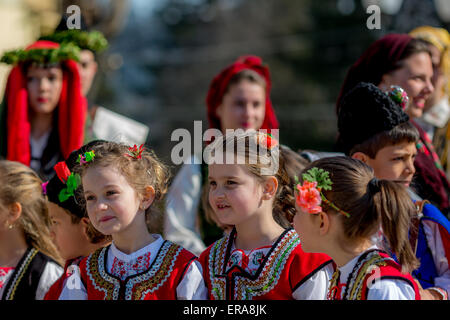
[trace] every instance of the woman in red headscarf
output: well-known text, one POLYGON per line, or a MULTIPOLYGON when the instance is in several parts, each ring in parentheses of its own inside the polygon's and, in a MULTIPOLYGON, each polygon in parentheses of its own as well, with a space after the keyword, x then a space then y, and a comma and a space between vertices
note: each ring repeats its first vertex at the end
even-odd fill
MULTIPOLYGON (((278 129, 278 122, 270 98, 271 81, 268 67, 263 63, 261 58, 254 56, 242 56, 214 77, 210 85, 206 100, 209 129, 217 129, 224 133, 226 129, 266 129, 270 133, 270 129, 278 129)), ((223 229, 227 226, 218 227, 213 217, 206 217, 205 208, 208 204, 201 200, 203 194, 209 190, 202 185, 207 181, 207 165, 184 164, 173 181, 167 197, 164 227, 165 237, 183 246, 192 252, 198 255, 210 244, 223 236, 223 229)), ((201 155, 194 155, 198 160, 190 163, 202 163, 201 155)), ((292 158, 294 153, 284 146, 284 152, 289 152, 292 158)))
POLYGON ((53 42, 41 40, 34 43, 23 50, 17 50, 8 52, 3 55, 1 62, 15 65, 8 76, 3 104, 0 108, 0 155, 8 160, 17 161, 29 166, 37 172, 43 180, 47 180, 54 174, 53 167, 57 162, 67 158, 71 152, 82 145, 84 137, 84 126, 86 118, 87 106, 86 98, 82 95, 77 63, 79 49, 72 45, 60 45, 53 42))

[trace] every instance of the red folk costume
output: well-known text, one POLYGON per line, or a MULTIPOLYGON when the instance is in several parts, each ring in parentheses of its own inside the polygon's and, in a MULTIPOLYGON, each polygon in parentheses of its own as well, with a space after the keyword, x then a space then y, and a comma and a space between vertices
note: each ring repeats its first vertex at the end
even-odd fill
MULTIPOLYGON (((2 119, 0 126, 5 126, 2 130, 2 139, 0 151, 8 160, 20 162, 28 166, 30 165, 31 157, 30 139, 31 127, 29 116, 29 105, 27 87, 26 70, 24 70, 24 61, 21 61, 13 67, 8 77, 6 86, 4 104, 1 117, 2 119)), ((87 102, 81 91, 80 78, 77 63, 71 59, 60 61, 63 72, 63 83, 59 101, 56 110, 58 115, 57 122, 57 134, 59 142, 59 153, 65 160, 73 150, 77 149, 82 146, 84 135, 84 128, 87 110, 87 102)), ((61 48, 59 44, 49 41, 40 40, 27 47, 24 52, 34 49, 56 49, 61 48)))
MULTIPOLYGON (((328 300, 368 300, 371 288, 378 284, 378 288, 383 285, 383 280, 391 280, 404 282, 413 288, 415 295, 415 300, 420 300, 420 296, 419 289, 416 282, 410 274, 402 273, 400 265, 391 257, 386 253, 377 249, 371 249, 360 255, 355 264, 346 281, 342 283, 339 281, 340 273, 337 268, 331 280, 327 297, 328 300)), ((374 299, 381 299, 381 297, 374 296, 374 299)))
MULTIPOLYGON (((230 235, 219 240, 211 245, 201 254, 199 259, 202 265, 204 278, 209 292, 209 300, 287 300, 294 299, 294 292, 301 289, 302 285, 312 278, 319 272, 331 267, 331 260, 326 254, 305 253, 300 246, 300 240, 296 232, 292 229, 286 230, 278 239, 264 258, 259 268, 255 273, 251 274, 238 265, 229 268, 229 261, 236 232, 234 228, 230 235)), ((325 299, 329 278, 323 276, 318 284, 310 293, 316 295, 310 299, 325 299), (323 296, 319 291, 323 291, 323 296)))
POLYGON ((82 260, 80 264, 80 276, 87 293, 87 300, 173 300, 177 299, 176 291, 175 289, 181 281, 192 262, 196 259, 193 254, 179 246, 169 241, 164 241, 154 261, 146 271, 126 278, 122 280, 105 270, 107 255, 110 246, 102 248, 82 260))

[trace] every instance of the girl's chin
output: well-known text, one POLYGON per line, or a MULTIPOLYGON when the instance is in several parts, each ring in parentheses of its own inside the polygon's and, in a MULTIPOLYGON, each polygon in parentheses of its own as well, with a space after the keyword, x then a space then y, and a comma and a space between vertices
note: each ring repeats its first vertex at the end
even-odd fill
POLYGON ((418 118, 422 117, 423 113, 423 108, 421 108, 413 106, 414 107, 409 107, 406 111, 410 118, 418 118))

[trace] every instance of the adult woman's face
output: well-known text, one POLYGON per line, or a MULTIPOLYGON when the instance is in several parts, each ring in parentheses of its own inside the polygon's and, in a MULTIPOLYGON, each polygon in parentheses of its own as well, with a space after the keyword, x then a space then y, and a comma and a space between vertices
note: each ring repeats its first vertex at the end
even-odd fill
POLYGON ((265 89, 260 84, 244 79, 237 83, 230 86, 230 87, 223 97, 221 105, 218 106, 216 113, 220 120, 221 128, 223 132, 227 129, 253 129, 257 130, 260 129, 263 123, 265 115, 265 89))
POLYGON ((28 68, 26 76, 27 82, 28 100, 32 111, 36 114, 49 114, 53 112, 57 106, 59 101, 62 88, 63 78, 63 70, 59 67, 54 67, 46 68, 32 65, 28 68))
POLYGON ((391 85, 396 85, 402 87, 408 95, 409 99, 409 104, 405 111, 412 118, 418 118, 422 116, 426 101, 430 96, 434 89, 433 85, 431 81, 433 76, 433 68, 431 58, 429 54, 425 52, 420 52, 413 55, 403 61, 403 66, 400 68, 388 74, 383 75, 382 82, 377 86, 384 91, 389 90, 391 85))

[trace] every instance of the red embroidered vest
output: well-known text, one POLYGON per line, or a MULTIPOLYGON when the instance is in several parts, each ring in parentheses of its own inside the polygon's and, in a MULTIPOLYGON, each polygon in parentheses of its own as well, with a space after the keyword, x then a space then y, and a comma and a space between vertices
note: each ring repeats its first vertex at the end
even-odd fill
POLYGON ((131 276, 122 281, 118 278, 108 273, 106 269, 107 254, 109 246, 100 249, 81 261, 80 266, 81 278, 86 289, 89 300, 177 300, 176 289, 190 265, 196 258, 193 254, 178 245, 166 240, 163 243, 155 259, 148 270, 142 273, 131 276))
POLYGON ((295 290, 319 269, 331 262, 330 258, 324 254, 305 253, 300 246, 300 241, 296 232, 292 229, 286 230, 274 244, 254 275, 250 274, 238 266, 233 267, 227 271, 227 264, 236 232, 234 228, 231 234, 217 241, 211 245, 201 254, 199 259, 202 266, 204 278, 209 292, 209 300, 284 300, 293 299, 292 295, 295 290))
POLYGON ((377 280, 388 279, 399 279, 405 281, 411 285, 415 292, 415 299, 420 301, 420 295, 418 286, 410 274, 405 274, 401 272, 401 266, 391 257, 386 253, 377 249, 373 249, 366 252, 360 257, 348 279, 344 293, 342 297, 336 295, 332 288, 337 288, 338 276, 337 270, 334 274, 331 280, 328 298, 330 300, 367 300, 368 293, 370 290, 371 286, 375 284, 377 280))

